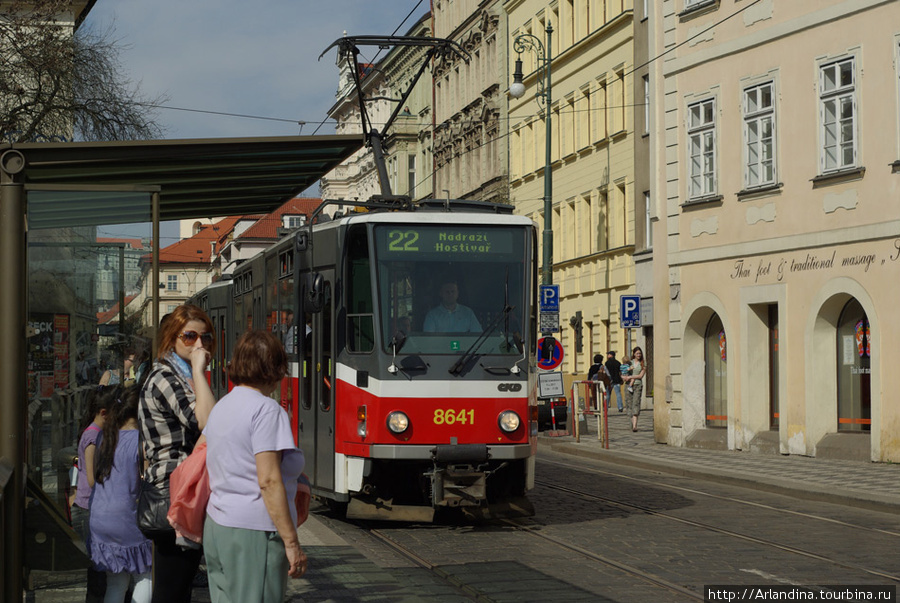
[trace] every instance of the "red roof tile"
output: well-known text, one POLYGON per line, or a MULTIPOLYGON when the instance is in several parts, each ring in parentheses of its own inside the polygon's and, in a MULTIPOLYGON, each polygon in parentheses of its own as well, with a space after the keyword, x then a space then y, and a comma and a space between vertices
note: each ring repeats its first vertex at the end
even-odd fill
MULTIPOLYGON (((106 324, 110 322, 114 319, 118 320, 119 308, 119 304, 117 303, 106 312, 98 312, 96 316, 98 324, 106 324)), ((136 295, 125 296, 125 306, 127 307, 129 303, 137 297, 136 295)))
POLYGON ((284 215, 304 215, 309 218, 322 202, 322 198, 292 198, 274 211, 258 220, 255 224, 242 233, 239 238, 277 239, 277 229, 282 226, 284 215))

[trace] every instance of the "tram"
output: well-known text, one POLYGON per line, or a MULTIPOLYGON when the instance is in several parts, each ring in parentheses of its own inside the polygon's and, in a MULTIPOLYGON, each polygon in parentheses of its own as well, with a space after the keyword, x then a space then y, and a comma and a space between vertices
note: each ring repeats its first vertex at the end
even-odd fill
POLYGON ((192 300, 210 314, 220 346, 210 368, 210 381, 218 397, 228 392, 226 362, 237 336, 246 329, 268 329, 283 338, 290 361, 290 374, 273 395, 288 412, 298 444, 304 451, 313 493, 350 517, 431 521, 436 509, 455 508, 475 516, 529 515, 533 512, 524 494, 533 486, 537 425, 535 393, 536 273, 536 235, 533 220, 512 214, 507 206, 441 199, 399 211, 353 213, 297 231, 235 269, 232 280, 216 282, 192 300), (474 320, 466 324, 433 320, 449 282, 459 295, 456 313, 468 307, 474 320))
MULTIPOLYGON (((531 218, 513 215, 510 205, 451 199, 414 202, 391 193, 382 148, 382 134, 369 126, 359 69, 350 69, 356 85, 365 138, 373 153, 383 193, 367 201, 325 201, 306 225, 236 268, 231 280, 215 283, 197 295, 195 301, 211 315, 221 346, 210 366, 210 381, 218 397, 229 390, 226 363, 238 334, 251 329, 268 329, 282 336, 290 362, 290 372, 274 395, 289 414, 298 445, 304 450, 312 493, 351 518, 432 521, 437 511, 453 510, 477 517, 519 516, 534 514, 525 493, 533 487, 537 429, 536 372, 537 231, 531 218), (328 204, 339 206, 326 221, 328 204)), ((385 36, 344 36, 334 43, 348 60, 356 61, 360 43, 381 47, 400 44, 426 48, 419 71, 385 125, 387 131, 425 67, 437 53, 466 53, 449 39, 385 36)))

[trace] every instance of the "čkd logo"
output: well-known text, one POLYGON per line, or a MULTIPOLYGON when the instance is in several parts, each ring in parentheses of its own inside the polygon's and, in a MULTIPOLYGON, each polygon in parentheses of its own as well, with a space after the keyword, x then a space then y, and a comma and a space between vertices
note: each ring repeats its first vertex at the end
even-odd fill
POLYGON ((521 383, 500 383, 497 387, 498 391, 505 392, 517 392, 521 391, 522 387, 521 383))

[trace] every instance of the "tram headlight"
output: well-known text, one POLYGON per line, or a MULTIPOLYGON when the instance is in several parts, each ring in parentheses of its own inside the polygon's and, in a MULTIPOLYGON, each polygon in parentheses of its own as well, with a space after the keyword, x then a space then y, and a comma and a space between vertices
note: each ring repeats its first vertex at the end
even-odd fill
POLYGON ((409 426, 409 418, 405 413, 398 411, 394 411, 389 414, 387 418, 387 426, 391 432, 399 434, 407 430, 409 426))
POLYGON ((509 410, 501 412, 498 418, 498 424, 501 430, 508 433, 514 432, 519 428, 521 421, 519 415, 513 411, 509 410))

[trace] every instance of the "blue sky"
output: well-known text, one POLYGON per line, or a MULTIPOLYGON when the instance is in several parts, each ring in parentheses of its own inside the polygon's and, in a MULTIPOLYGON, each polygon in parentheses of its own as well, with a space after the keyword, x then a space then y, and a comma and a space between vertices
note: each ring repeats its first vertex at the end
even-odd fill
MULTIPOLYGON (((346 31, 348 35, 392 35, 404 35, 430 8, 430 0, 262 0, 251 4, 243 0, 98 0, 84 25, 102 30, 113 28, 112 38, 118 41, 122 71, 149 98, 168 95, 167 106, 193 110, 158 109, 155 120, 165 128, 165 139, 312 135, 334 102, 338 84, 337 49, 332 49, 319 61, 318 56, 346 31), (266 117, 284 121, 265 120, 199 113, 195 110, 266 117), (308 122, 301 129, 297 121, 308 122)), ((143 236, 148 227, 121 225, 103 228, 103 236, 143 236)), ((162 246, 177 241, 175 225, 162 225, 162 246)), ((361 47, 361 60, 370 61, 376 58, 377 48, 361 47)), ((326 121, 317 134, 333 134, 333 121, 326 121)), ((305 191, 305 195, 318 195, 317 186, 305 191)))
MULTIPOLYGON (((335 48, 319 61, 318 56, 345 31, 350 35, 391 35, 411 11, 415 11, 396 34, 404 35, 419 17, 429 11, 430 0, 265 0, 253 3, 240 0, 98 0, 87 21, 88 27, 114 27, 113 37, 124 47, 120 55, 123 71, 151 98, 163 93, 169 96, 168 106, 275 118, 289 121, 270 121, 161 109, 155 117, 166 128, 165 138, 269 136, 312 134, 335 100, 338 78, 335 48), (299 120, 308 122, 300 131, 299 120)), ((363 47, 364 58, 371 61, 378 49, 363 47)), ((328 123, 318 133, 334 133, 328 123)))

